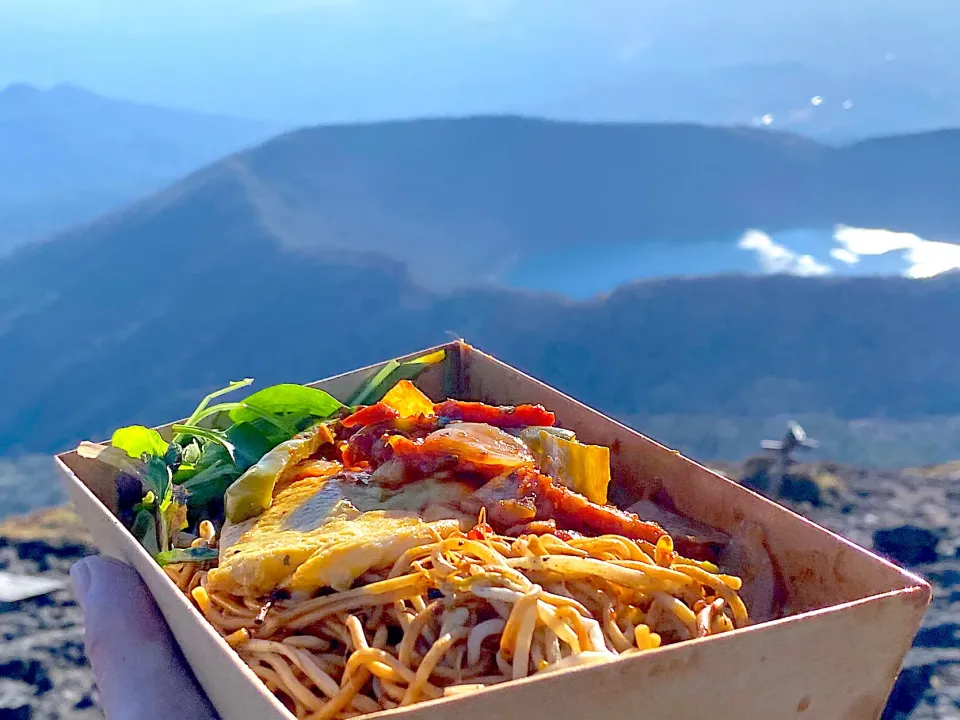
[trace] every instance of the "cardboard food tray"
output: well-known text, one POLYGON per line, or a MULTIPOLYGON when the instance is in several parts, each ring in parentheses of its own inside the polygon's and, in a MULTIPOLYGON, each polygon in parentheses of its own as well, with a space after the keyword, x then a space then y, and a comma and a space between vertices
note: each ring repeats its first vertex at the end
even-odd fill
MULTIPOLYGON (((656 718, 701 720, 705 717, 765 720, 800 717, 821 720, 876 720, 881 712, 930 599, 930 588, 924 581, 493 358, 461 342, 446 344, 447 358, 421 375, 416 384, 435 400, 450 397, 500 404, 540 403, 556 413, 559 424, 574 430, 583 441, 612 447, 612 500, 622 507, 666 493, 680 514, 735 536, 744 527, 758 528, 779 579, 788 616, 728 633, 675 644, 607 663, 537 676, 472 693, 378 713, 413 720, 474 720, 520 716, 527 720, 566 720, 656 718)), ((70 451, 56 457, 69 493, 101 552, 134 565, 153 595, 194 672, 223 720, 289 720, 293 717, 225 643, 114 516, 117 492, 111 471, 70 451)), ((326 379, 314 384, 342 400, 383 364, 326 379)))

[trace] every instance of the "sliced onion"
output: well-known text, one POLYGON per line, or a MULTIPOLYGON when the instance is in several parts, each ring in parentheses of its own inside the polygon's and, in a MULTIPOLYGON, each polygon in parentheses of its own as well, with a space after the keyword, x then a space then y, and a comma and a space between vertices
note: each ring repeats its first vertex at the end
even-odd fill
POLYGON ((479 466, 493 466, 507 468, 513 468, 532 463, 534 459, 524 443, 516 437, 496 427, 481 423, 464 423, 451 424, 430 434, 425 438, 421 447, 424 453, 456 456, 461 462, 470 463, 479 466))

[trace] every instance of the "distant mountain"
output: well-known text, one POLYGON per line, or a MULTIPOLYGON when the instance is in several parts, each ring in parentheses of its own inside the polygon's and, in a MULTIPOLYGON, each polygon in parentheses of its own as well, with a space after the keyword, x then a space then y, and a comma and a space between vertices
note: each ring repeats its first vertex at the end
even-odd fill
POLYGON ((535 114, 567 120, 641 122, 685 122, 761 126, 836 143, 877 136, 960 126, 960 74, 935 65, 920 65, 900 60, 890 53, 887 60, 879 56, 874 61, 856 69, 825 68, 794 62, 672 69, 640 67, 568 84, 551 99, 538 98, 525 108, 535 114))
MULTIPOLYGON (((956 0, 845 0, 811 0, 787 8, 767 0, 656 2, 609 0, 581 3, 546 0, 351 0, 250 0, 240 3, 223 0, 141 0, 132 13, 127 0, 101 0, 92 8, 59 0, 5 3, 0 20, 0 82, 16 77, 41 82, 63 78, 120 97, 299 124, 327 123, 451 114, 535 112, 537 104, 595 87, 599 96, 611 82, 629 94, 631 77, 648 72, 710 72, 727 67, 795 63, 845 76, 880 63, 916 62, 927 69, 912 71, 918 86, 925 86, 929 69, 960 73, 960 50, 954 33, 960 16, 956 0)), ((725 122, 724 118, 669 115, 658 119, 725 122)), ((682 105, 690 85, 679 85, 668 104, 682 105)), ((918 109, 886 107, 902 116, 918 109)), ((645 113, 620 119, 651 120, 645 113)), ((720 89, 698 85, 711 96, 720 89)))
POLYGON ((265 124, 226 117, 176 111, 110 99, 68 85, 45 90, 22 84, 0 89, 0 253, 26 241, 92 218, 151 192, 201 166, 269 137, 276 129, 265 124))
POLYGON ((305 381, 442 340, 456 333, 617 415, 828 413, 841 418, 883 417, 907 420, 960 413, 960 341, 952 329, 960 304, 960 279, 951 276, 924 282, 895 279, 724 278, 636 283, 588 303, 476 284, 515 258, 591 237, 598 242, 670 234, 695 254, 699 236, 725 228, 835 221, 888 227, 906 224, 960 232, 960 208, 952 200, 960 169, 949 162, 960 151, 960 132, 878 140, 835 151, 798 138, 762 132, 681 126, 575 125, 503 117, 310 129, 292 133, 200 171, 161 193, 47 243, 27 247, 0 264, 0 450, 49 451, 130 421, 159 421, 182 415, 206 388, 249 374, 261 381, 305 381))
POLYGON ((177 217, 177 226, 155 238, 166 243, 170 233, 195 233, 197 244, 208 244, 232 226, 243 239, 258 231, 288 249, 336 252, 339 258, 364 263, 371 252, 404 264, 418 283, 435 289, 499 278, 518 262, 553 248, 574 244, 632 242, 653 239, 691 242, 756 227, 766 229, 847 225, 907 230, 944 240, 960 237, 960 207, 952 199, 960 183, 960 168, 948 160, 960 153, 960 132, 949 131, 875 140, 834 149, 791 135, 758 130, 687 125, 581 124, 506 117, 477 117, 318 127, 286 134, 254 150, 225 159, 96 226, 67 233, 64 238, 126 235, 145 218, 177 217), (253 218, 245 224, 233 215, 238 207, 253 218))

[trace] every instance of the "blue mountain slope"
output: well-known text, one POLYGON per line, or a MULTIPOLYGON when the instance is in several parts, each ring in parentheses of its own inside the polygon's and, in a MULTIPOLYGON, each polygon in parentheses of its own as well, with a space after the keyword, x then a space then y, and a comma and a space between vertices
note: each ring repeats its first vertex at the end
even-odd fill
POLYGON ((276 130, 272 126, 249 121, 177 111, 109 99, 69 86, 59 86, 46 91, 22 84, 9 86, 0 92, 0 251, 75 223, 85 221, 157 189, 191 171, 222 156, 266 139, 276 130))

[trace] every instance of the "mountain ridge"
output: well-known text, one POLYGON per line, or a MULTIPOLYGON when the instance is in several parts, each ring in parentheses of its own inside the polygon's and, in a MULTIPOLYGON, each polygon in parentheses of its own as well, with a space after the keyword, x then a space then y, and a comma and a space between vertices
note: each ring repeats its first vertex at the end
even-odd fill
POLYGON ((74 86, 58 86, 45 90, 19 83, 0 91, 0 253, 73 224, 90 221, 102 213, 115 209, 231 152, 266 139, 279 128, 267 124, 227 117, 167 109, 103 97, 74 86))
MULTIPOLYGON (((154 423, 183 415, 206 390, 251 374, 261 383, 307 381, 441 342, 451 331, 614 415, 830 413, 842 418, 885 416, 903 420, 960 413, 960 371, 952 360, 960 351, 947 329, 960 302, 959 278, 846 280, 779 277, 725 277, 635 282, 587 303, 497 286, 498 263, 584 238, 653 238, 668 229, 695 253, 699 234, 714 228, 829 218, 861 224, 906 212, 911 223, 923 209, 887 202, 896 185, 879 171, 903 156, 899 140, 893 153, 884 142, 858 149, 845 174, 836 173, 845 154, 801 139, 754 130, 661 126, 607 126, 483 118, 300 130, 229 157, 117 213, 15 253, 0 265, 0 451, 51 451, 130 422, 154 423)), ((936 148, 960 140, 958 133, 901 141, 929 146, 912 167, 930 167, 921 178, 936 223, 960 229, 960 210, 947 202, 955 173, 936 148)))

